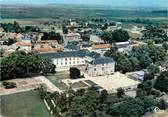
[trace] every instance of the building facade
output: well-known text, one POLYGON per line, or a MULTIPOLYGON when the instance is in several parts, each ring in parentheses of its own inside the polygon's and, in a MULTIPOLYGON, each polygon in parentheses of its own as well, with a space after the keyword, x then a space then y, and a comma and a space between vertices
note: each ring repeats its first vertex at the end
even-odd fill
POLYGON ((85 53, 87 52, 83 51, 79 50, 81 51, 75 51, 59 52, 43 53, 39 54, 42 56, 46 57, 51 58, 53 62, 56 66, 56 71, 69 70, 69 68, 75 66, 80 65, 84 65, 85 63, 85 53))
POLYGON ((111 58, 105 57, 101 57, 97 58, 94 60, 88 63, 86 69, 88 75, 94 77, 99 76, 110 75, 114 73, 115 71, 115 63, 111 58))

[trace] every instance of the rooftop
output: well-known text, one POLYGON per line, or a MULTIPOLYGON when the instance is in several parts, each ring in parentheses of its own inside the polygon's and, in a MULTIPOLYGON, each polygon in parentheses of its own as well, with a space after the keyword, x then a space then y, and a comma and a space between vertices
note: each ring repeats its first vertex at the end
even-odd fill
POLYGON ((96 45, 92 45, 92 49, 101 49, 109 48, 113 47, 109 44, 94 44, 96 45))
POLYGON ((74 51, 60 52, 52 52, 44 53, 40 53, 41 56, 52 58, 63 58, 76 57, 85 57, 86 51, 80 50, 78 51, 74 51))
POLYGON ((93 52, 91 52, 85 55, 87 56, 95 59, 100 57, 101 55, 99 53, 93 52))
POLYGON ((112 59, 108 57, 101 57, 97 58, 89 63, 93 65, 102 64, 106 64, 114 62, 113 59, 112 59))
POLYGON ((77 45, 73 44, 67 44, 65 47, 65 48, 74 50, 78 50, 79 47, 77 45))
POLYGON ((32 46, 32 44, 31 43, 19 42, 14 43, 18 46, 32 46))

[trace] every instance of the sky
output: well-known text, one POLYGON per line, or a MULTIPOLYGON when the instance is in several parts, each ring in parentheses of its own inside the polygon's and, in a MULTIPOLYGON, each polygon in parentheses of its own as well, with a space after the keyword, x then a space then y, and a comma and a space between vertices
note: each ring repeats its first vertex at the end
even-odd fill
POLYGON ((3 4, 78 4, 95 5, 100 5, 117 6, 128 6, 133 7, 133 6, 137 7, 135 6, 154 7, 167 7, 168 9, 168 0, 0 0, 0 3, 3 4))

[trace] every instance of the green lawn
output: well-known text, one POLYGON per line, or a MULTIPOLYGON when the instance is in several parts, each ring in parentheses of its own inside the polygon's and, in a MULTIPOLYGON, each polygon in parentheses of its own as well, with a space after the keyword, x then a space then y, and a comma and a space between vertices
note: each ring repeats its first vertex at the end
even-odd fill
POLYGON ((62 72, 58 72, 54 75, 45 76, 48 78, 46 79, 48 79, 61 90, 67 90, 68 88, 65 83, 64 84, 61 80, 65 79, 69 79, 69 75, 67 71, 60 71, 62 72))
POLYGON ((2 102, 1 108, 2 106, 1 112, 2 110, 2 116, 9 117, 50 117, 50 115, 44 103, 40 98, 38 94, 38 92, 34 91, 29 91, 27 92, 14 94, 3 96, 2 97, 1 104, 2 102))

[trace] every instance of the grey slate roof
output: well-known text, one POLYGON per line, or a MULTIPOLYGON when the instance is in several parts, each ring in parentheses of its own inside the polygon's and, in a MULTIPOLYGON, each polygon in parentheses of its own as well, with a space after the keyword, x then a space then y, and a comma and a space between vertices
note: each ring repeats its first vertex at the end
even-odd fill
POLYGON ((67 44, 65 47, 65 48, 74 50, 78 50, 79 47, 77 45, 73 44, 67 44))
POLYGON ((78 50, 80 51, 74 51, 60 52, 56 52, 44 53, 40 53, 39 55, 44 57, 55 58, 63 58, 76 57, 85 57, 86 53, 86 51, 82 50, 78 50))
POLYGON ((100 57, 90 62, 90 64, 95 65, 100 64, 104 64, 113 63, 114 62, 113 59, 112 59, 108 57, 100 57))
POLYGON ((93 52, 91 52, 85 55, 87 56, 95 59, 100 57, 101 55, 99 53, 93 52))

